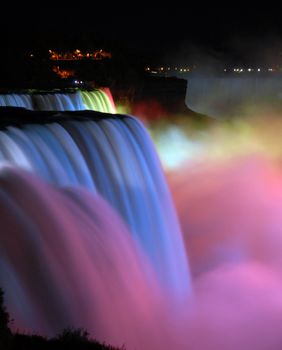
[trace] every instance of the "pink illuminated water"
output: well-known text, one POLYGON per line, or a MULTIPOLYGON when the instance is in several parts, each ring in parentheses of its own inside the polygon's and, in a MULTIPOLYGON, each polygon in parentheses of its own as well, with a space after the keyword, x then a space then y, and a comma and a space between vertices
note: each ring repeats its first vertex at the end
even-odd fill
POLYGON ((38 178, 31 174, 9 168, 2 170, 0 179, 1 193, 0 207, 2 228, 1 241, 1 283, 6 292, 7 304, 14 319, 13 328, 37 332, 41 334, 53 335, 66 326, 83 327, 102 340, 120 344, 133 344, 142 340, 145 330, 153 326, 151 315, 157 313, 160 293, 152 271, 134 242, 125 225, 118 216, 100 196, 92 194, 82 188, 55 189, 38 178))
POLYGON ((282 239, 282 168, 259 156, 250 156, 226 162, 216 162, 194 166, 189 165, 170 175, 169 179, 182 226, 193 275, 194 297, 194 310, 187 312, 185 339, 188 349, 280 349, 282 344, 282 296, 282 261, 281 257, 282 239))
MULTIPOLYGON (((106 121, 94 126, 92 122, 64 124, 64 131, 60 125, 49 125, 47 131, 38 126, 26 127, 19 131, 9 127, 10 144, 19 146, 28 135, 33 144, 48 146, 49 162, 37 164, 35 159, 40 159, 31 145, 21 149, 22 162, 16 165, 11 154, 9 163, 15 163, 13 168, 4 166, 0 171, 0 284, 5 291, 7 306, 14 320, 13 328, 52 335, 68 326, 85 328, 97 339, 115 345, 125 344, 126 349, 257 350, 280 350, 282 345, 282 175, 280 165, 260 156, 239 157, 226 161, 212 161, 194 164, 189 163, 169 172, 167 177, 179 218, 190 269, 184 263, 181 241, 173 212, 171 222, 168 218, 171 209, 168 193, 162 188, 163 175, 158 167, 151 173, 156 158, 149 143, 142 144, 146 134, 131 120, 123 122, 106 121), (82 159, 91 176, 80 174, 75 165, 82 159), (69 159, 73 173, 60 181, 60 175, 67 167, 69 159), (140 234, 153 233, 156 226, 158 235, 151 240, 147 237, 136 238, 140 234), (102 175, 93 176, 96 161, 100 161, 102 175), (171 250, 161 244, 161 238, 173 245, 171 250), (58 164, 58 158, 65 167, 56 166, 53 173, 47 170, 58 164), (76 155, 71 161, 66 144, 76 155), (57 156, 54 151, 59 144, 64 145, 57 156), (171 270, 166 274, 160 267, 161 263, 171 270), (170 230, 164 230, 159 220, 163 220, 170 230), (94 156, 88 150, 96 148, 99 152, 94 156), (168 216, 161 218, 159 206, 168 216), (115 189, 115 195, 108 193, 109 187, 115 189), (152 206, 143 207, 149 199, 152 206), (125 208, 131 208, 132 219, 125 208), (137 229, 138 223, 143 225, 142 231, 137 229), (28 170, 19 169, 23 163, 28 170), (176 280, 170 275, 178 273, 176 280), (125 206, 121 211, 117 204, 125 206), (147 214, 153 211, 155 218, 147 214)), ((9 148, 4 149, 6 137, 1 136, 3 154, 7 154, 9 148)))

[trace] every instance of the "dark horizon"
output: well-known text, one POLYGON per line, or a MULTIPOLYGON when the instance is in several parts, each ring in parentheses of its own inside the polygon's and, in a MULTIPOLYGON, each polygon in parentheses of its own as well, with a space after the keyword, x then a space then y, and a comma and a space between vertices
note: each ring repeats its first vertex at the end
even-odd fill
POLYGON ((146 60, 165 60, 175 56, 180 60, 182 55, 197 51, 203 54, 246 60, 252 58, 255 54, 263 56, 274 48, 274 56, 282 47, 282 28, 279 11, 274 8, 265 8, 259 5, 255 7, 250 5, 230 4, 228 9, 222 5, 203 5, 189 4, 185 6, 175 3, 167 5, 137 4, 132 8, 124 9, 122 5, 115 6, 107 4, 100 4, 93 8, 64 6, 60 5, 53 6, 49 3, 46 5, 41 3, 39 8, 17 7, 17 11, 9 8, 0 23, 2 36, 1 49, 14 51, 41 49, 63 49, 101 47, 118 51, 128 55, 134 55, 142 57, 146 60))

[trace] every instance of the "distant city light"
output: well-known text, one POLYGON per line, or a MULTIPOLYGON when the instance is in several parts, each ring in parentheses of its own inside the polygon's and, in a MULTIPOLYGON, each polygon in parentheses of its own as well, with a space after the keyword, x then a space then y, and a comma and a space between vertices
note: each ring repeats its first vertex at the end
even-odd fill
POLYGON ((70 60, 79 60, 86 59, 101 60, 107 58, 112 58, 112 54, 109 52, 102 50, 102 49, 91 52, 93 53, 86 52, 88 53, 83 53, 81 50, 77 49, 75 51, 71 52, 56 52, 50 49, 48 51, 50 55, 50 60, 58 61, 61 60, 65 61, 70 60))
POLYGON ((62 69, 62 68, 58 66, 53 66, 55 67, 52 67, 53 72, 54 72, 62 79, 66 79, 75 75, 75 74, 74 70, 66 69, 62 69))
MULTIPOLYGON (((152 68, 148 67, 145 67, 144 70, 149 73, 158 74, 166 76, 173 76, 172 70, 173 71, 175 71, 175 74, 183 74, 197 72, 201 72, 201 66, 197 67, 196 65, 191 66, 193 67, 181 66, 183 67, 175 66, 171 68, 170 66, 161 66, 152 68)), ((226 72, 224 73, 233 72, 237 74, 242 74, 254 72, 262 73, 263 72, 282 72, 282 67, 277 67, 277 69, 269 68, 260 68, 254 67, 256 68, 248 67, 249 68, 244 67, 240 67, 236 66, 238 67, 222 68, 222 70, 220 70, 226 72)))

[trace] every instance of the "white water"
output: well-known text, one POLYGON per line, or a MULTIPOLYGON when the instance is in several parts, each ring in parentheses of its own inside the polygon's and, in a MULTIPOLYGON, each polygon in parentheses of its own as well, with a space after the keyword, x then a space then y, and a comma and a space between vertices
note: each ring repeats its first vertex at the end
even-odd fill
POLYGON ((67 111, 81 110, 85 109, 80 92, 76 92, 74 93, 58 93, 34 94, 32 98, 33 98, 35 106, 36 106, 36 110, 42 110, 67 111))
POLYGON ((70 93, 50 93, 16 94, 6 94, 0 95, 0 106, 5 107, 21 107, 32 110, 49 111, 68 111, 91 110, 108 113, 116 113, 114 102, 109 88, 104 90, 84 91, 78 91, 70 93))
POLYGON ((3 94, 1 95, 0 96, 0 106, 4 106, 21 107, 33 110, 33 103, 31 95, 25 94, 3 94))

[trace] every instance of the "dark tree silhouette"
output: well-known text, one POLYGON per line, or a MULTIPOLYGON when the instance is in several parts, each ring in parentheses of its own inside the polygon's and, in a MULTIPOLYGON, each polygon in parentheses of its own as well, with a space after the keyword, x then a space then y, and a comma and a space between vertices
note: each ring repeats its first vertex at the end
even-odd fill
POLYGON ((84 329, 66 328, 54 338, 48 339, 40 335, 34 334, 30 334, 12 333, 9 327, 10 322, 11 322, 9 314, 4 305, 4 293, 0 288, 0 350, 125 350, 124 346, 120 349, 103 343, 100 343, 94 339, 89 338, 88 332, 84 329))
POLYGON ((9 349, 10 347, 12 336, 9 326, 10 318, 8 313, 4 305, 4 293, 0 288, 0 349, 3 350, 9 349))

